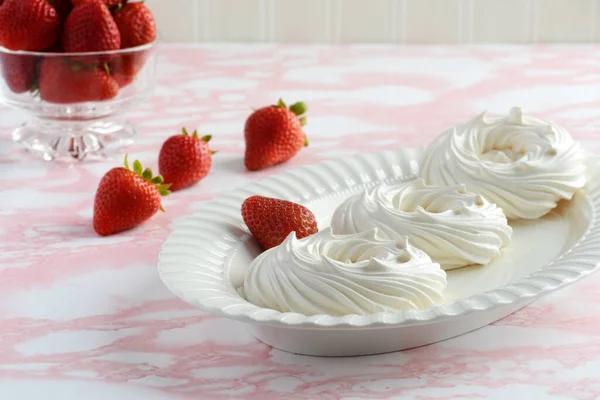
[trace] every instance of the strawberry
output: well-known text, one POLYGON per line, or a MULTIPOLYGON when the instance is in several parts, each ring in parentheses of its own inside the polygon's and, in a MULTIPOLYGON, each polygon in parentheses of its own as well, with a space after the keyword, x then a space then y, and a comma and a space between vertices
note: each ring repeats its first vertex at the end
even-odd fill
POLYGON ((76 6, 69 15, 64 25, 62 40, 62 46, 66 52, 90 52, 111 51, 120 49, 121 43, 120 35, 116 24, 108 8, 100 0, 95 0, 76 6))
POLYGON ((210 149, 208 143, 211 139, 210 135, 199 137, 196 131, 190 136, 185 128, 182 128, 183 135, 176 135, 168 138, 161 148, 159 156, 159 172, 163 177, 166 182, 171 184, 171 190, 176 191, 191 186, 195 184, 208 175, 212 164, 212 154, 215 154, 210 149))
MULTIPOLYGON (((155 20, 149 8, 144 3, 130 3, 115 11, 114 18, 121 36, 121 49, 132 48, 155 42, 157 36, 155 20)), ((131 82, 143 67, 148 56, 148 50, 135 50, 129 53, 123 54, 111 68, 122 83, 122 87, 131 82)))
POLYGON ((306 123, 306 117, 302 115, 308 110, 304 103, 298 102, 287 108, 284 102, 280 99, 277 105, 262 108, 254 112, 248 119, 245 126, 245 138, 246 144, 245 163, 247 170, 260 170, 287 161, 296 155, 301 148, 309 144, 302 128, 306 123))
POLYGON ((152 13, 146 5, 140 2, 127 4, 115 12, 114 19, 118 27, 121 37, 121 48, 130 48, 139 46, 153 42, 156 38, 157 34, 156 29, 156 23, 152 13))
POLYGON ((64 104, 93 101, 101 101, 110 99, 117 96, 119 88, 117 83, 106 70, 93 66, 86 66, 78 62, 55 58, 47 58, 42 63, 40 68, 39 85, 40 96, 43 100, 54 103, 64 104))
POLYGON ((0 56, 0 67, 6 84, 13 93, 20 94, 34 89, 36 81, 36 72, 37 62, 36 57, 25 55, 2 53, 0 56))
POLYGON ((60 23, 56 10, 44 0, 6 0, 0 8, 0 46, 13 50, 38 51, 44 50, 55 42, 60 34, 60 23))
POLYGON ((129 166, 127 156, 125 156, 124 167, 114 168, 107 172, 100 182, 95 196, 93 224, 96 232, 103 236, 109 235, 136 227, 149 219, 161 209, 161 196, 170 195, 169 184, 163 184, 163 178, 159 175, 154 178, 152 172, 148 167, 144 170, 137 159, 133 164, 133 171, 129 166))
POLYGON ((297 238, 303 238, 318 232, 316 219, 313 213, 305 207, 292 202, 278 199, 260 196, 253 196, 246 199, 242 206, 242 216, 244 221, 252 234, 258 241, 264 250, 274 247, 282 243, 291 232, 295 230, 297 238))

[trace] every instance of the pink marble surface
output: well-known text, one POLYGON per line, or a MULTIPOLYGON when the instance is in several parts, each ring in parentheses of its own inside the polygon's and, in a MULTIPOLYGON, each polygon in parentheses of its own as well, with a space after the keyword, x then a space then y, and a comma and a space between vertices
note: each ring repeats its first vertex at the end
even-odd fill
POLYGON ((158 252, 174 221, 201 208, 203 202, 251 181, 294 167, 364 151, 425 144, 446 127, 485 109, 503 113, 513 104, 566 125, 589 151, 600 151, 600 49, 581 46, 541 47, 344 47, 172 45, 162 47, 156 96, 129 114, 141 129, 141 138, 128 152, 153 168, 161 142, 183 125, 214 134, 213 147, 219 150, 210 175, 197 186, 165 200, 166 213, 158 215, 140 228, 107 239, 96 236, 91 227, 93 196, 100 177, 122 158, 70 166, 42 163, 10 144, 9 133, 24 117, 16 111, 0 107, 0 399, 275 399, 286 398, 355 399, 360 398, 471 399, 598 399, 600 395, 600 275, 596 274, 564 290, 554 293, 489 327, 437 344, 399 353, 348 359, 322 359, 293 355, 274 350, 254 340, 239 323, 203 313, 175 298, 159 281, 155 265, 158 252), (243 170, 243 124, 252 107, 271 103, 281 96, 288 101, 304 100, 310 105, 308 132, 312 145, 286 165, 251 174, 243 170))

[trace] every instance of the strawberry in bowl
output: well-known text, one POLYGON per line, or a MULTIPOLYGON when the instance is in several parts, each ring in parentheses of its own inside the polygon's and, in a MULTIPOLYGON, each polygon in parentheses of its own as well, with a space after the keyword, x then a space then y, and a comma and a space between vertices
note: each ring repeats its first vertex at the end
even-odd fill
POLYGON ((81 161, 90 155, 106 155, 133 143, 137 134, 135 127, 125 120, 123 113, 130 107, 146 99, 152 92, 155 83, 156 45, 156 24, 151 12, 144 3, 124 0, 5 0, 0 3, 0 102, 25 111, 30 117, 27 123, 13 132, 13 139, 46 160, 64 156, 81 161))

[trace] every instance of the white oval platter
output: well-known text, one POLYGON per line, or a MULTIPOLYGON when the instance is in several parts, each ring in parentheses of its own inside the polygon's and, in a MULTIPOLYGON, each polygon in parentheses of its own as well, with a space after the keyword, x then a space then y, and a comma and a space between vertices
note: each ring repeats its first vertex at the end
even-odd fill
POLYGON ((161 278, 168 288, 185 301, 204 310, 246 323, 254 336, 263 342, 276 348, 294 353, 324 356, 347 356, 373 354, 400 350, 433 343, 477 329, 512 313, 543 295, 574 282, 597 269, 600 262, 600 225, 597 216, 600 205, 600 158, 591 156, 587 159, 589 184, 573 198, 540 220, 511 222, 514 232, 512 242, 498 259, 485 266, 471 266, 448 272, 448 286, 443 304, 417 311, 334 317, 324 315, 306 316, 295 313, 284 313, 255 306, 238 295, 237 290, 242 284, 245 271, 261 250, 241 219, 240 205, 247 197, 256 194, 290 200, 308 206, 318 219, 319 228, 327 227, 333 211, 346 198, 382 181, 394 183, 415 179, 418 172, 422 149, 398 149, 328 161, 282 173, 234 191, 202 206, 201 210, 190 216, 181 219, 163 245, 159 258, 158 268, 161 278))

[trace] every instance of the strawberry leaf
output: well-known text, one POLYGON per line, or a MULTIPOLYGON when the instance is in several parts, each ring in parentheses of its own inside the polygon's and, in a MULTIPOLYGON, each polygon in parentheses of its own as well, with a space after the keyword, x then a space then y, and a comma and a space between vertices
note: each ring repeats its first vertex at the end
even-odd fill
MULTIPOLYGON (((154 177, 151 168, 144 169, 141 163, 136 159, 133 164, 133 172, 144 180, 153 184, 162 196, 166 196, 171 193, 169 189, 171 186, 171 184, 164 184, 164 179, 160 174, 154 177)), ((129 171, 131 171, 128 160, 128 154, 125 155, 124 164, 125 168, 129 171)))
POLYGON ((308 109, 307 105, 303 102, 298 102, 296 103, 295 103, 289 107, 290 111, 291 111, 298 116, 300 116, 306 113, 308 109))
POLYGON ((202 137, 201 140, 207 143, 212 139, 212 135, 206 135, 202 137))
POLYGON ((280 98, 277 104, 277 107, 282 108, 287 108, 287 107, 283 100, 280 98))
POLYGON ((146 168, 143 172, 142 174, 142 178, 147 181, 151 181, 153 178, 153 174, 150 168, 146 168))
POLYGON ((143 168, 141 164, 138 160, 135 160, 133 164, 133 170, 137 175, 141 176, 143 168))
POLYGON ((307 124, 307 117, 305 116, 301 117, 300 120, 301 126, 306 126, 307 124))
POLYGON ((159 192, 162 196, 167 196, 172 193, 168 190, 170 188, 171 184, 162 184, 156 186, 159 192))
POLYGON ((189 136, 189 134, 186 128, 184 128, 186 127, 182 128, 182 132, 183 136, 189 136))

